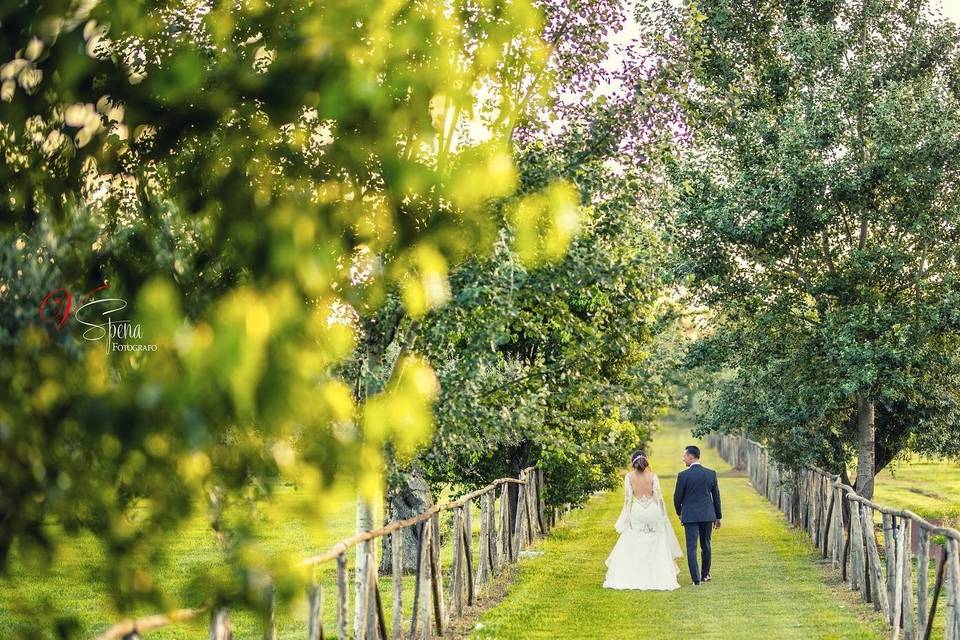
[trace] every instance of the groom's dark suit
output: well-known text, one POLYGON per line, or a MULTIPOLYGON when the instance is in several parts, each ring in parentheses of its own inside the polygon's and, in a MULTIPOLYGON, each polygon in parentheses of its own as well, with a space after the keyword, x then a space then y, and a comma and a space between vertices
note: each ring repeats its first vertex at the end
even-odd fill
POLYGON ((716 472, 695 463, 678 474, 674 494, 674 505, 685 531, 687 555, 690 574, 694 583, 698 583, 702 580, 697 561, 697 544, 699 539, 702 552, 702 576, 709 576, 711 567, 711 535, 714 522, 721 519, 721 503, 716 472))

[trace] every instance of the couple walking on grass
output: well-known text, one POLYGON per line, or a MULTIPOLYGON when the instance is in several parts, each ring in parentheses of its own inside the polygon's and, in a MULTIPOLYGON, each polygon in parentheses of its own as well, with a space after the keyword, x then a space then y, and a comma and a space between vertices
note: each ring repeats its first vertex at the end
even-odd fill
MULTIPOLYGON (((682 556, 681 548, 668 518, 658 476, 651 470, 646 454, 638 449, 631 457, 631 471, 624 476, 624 505, 615 527, 620 536, 606 561, 607 572, 603 587, 613 589, 672 590, 679 588, 676 559, 682 556)), ((686 469, 678 474, 673 498, 674 506, 684 528, 689 571, 694 585, 698 586, 711 580, 711 531, 721 526, 721 502, 716 472, 701 465, 699 448, 692 445, 685 448, 682 459, 686 469), (699 543, 702 565, 698 565, 697 548, 699 543)))

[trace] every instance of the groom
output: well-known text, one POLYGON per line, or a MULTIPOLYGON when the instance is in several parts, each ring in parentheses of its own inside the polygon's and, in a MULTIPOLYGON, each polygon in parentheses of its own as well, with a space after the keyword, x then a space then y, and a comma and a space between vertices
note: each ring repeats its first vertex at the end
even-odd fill
POLYGON ((721 525, 721 504, 716 472, 700 465, 700 451, 697 446, 691 445, 685 448, 682 459, 687 469, 678 474, 674 494, 674 503, 676 511, 685 529, 687 556, 690 573, 694 585, 710 581, 711 557, 711 535, 713 527, 719 529, 721 525), (702 575, 697 562, 697 549, 698 537, 702 553, 702 575))

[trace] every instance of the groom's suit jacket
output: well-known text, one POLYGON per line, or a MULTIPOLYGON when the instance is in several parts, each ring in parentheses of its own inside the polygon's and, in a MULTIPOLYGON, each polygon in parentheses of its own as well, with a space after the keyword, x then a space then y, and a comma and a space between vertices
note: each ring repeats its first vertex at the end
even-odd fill
POLYGON ((721 502, 716 472, 699 464, 694 464, 678 474, 674 494, 674 504, 676 512, 683 524, 702 522, 712 522, 721 519, 721 502))

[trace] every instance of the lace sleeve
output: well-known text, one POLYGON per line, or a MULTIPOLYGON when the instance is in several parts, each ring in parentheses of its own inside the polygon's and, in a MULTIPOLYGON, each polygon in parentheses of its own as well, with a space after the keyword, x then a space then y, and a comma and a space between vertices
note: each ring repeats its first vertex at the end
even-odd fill
POLYGON ((662 514, 666 517, 666 511, 658 476, 654 474, 653 485, 653 491, 657 501, 660 510, 662 514))
POLYGON ((625 475, 623 484, 624 490, 624 500, 622 509, 620 515, 615 524, 615 529, 618 533, 622 533, 626 528, 629 521, 629 515, 630 511, 632 494, 629 481, 629 475, 625 475))
POLYGON ((672 556, 676 558, 682 557, 682 550, 669 518, 667 514, 658 476, 654 475, 653 488, 661 513, 663 517, 664 527, 667 533, 667 537, 672 556))

